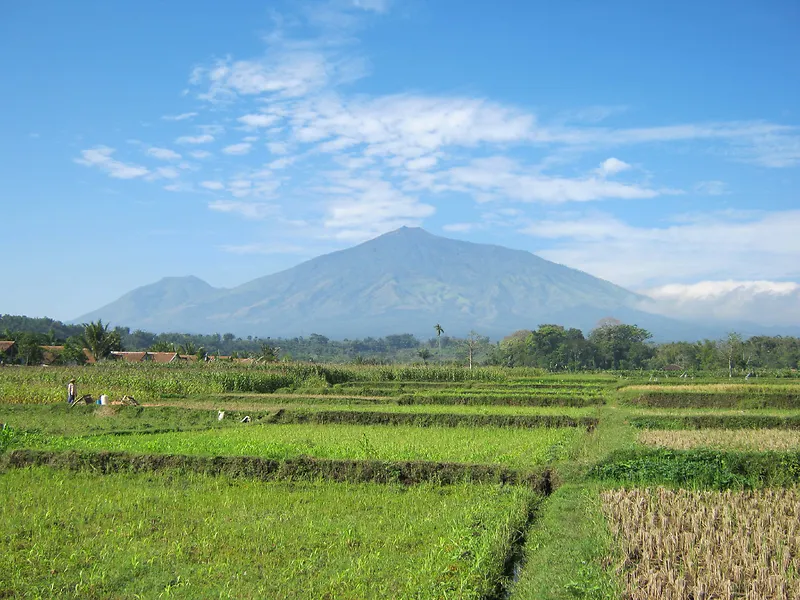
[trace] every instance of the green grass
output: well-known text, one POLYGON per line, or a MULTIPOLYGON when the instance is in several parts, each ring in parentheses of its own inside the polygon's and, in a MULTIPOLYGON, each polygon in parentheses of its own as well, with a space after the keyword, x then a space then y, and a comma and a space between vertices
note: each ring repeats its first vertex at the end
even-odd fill
POLYGON ((573 599, 582 598, 589 600, 615 600, 620 597, 620 582, 609 566, 609 559, 613 554, 613 541, 601 510, 598 486, 586 486, 569 484, 561 487, 550 496, 539 512, 525 545, 524 565, 519 579, 512 589, 511 600, 573 599))
POLYGON ((212 396, 202 396, 179 399, 167 399, 159 401, 158 405, 176 405, 199 408, 227 408, 261 410, 289 409, 302 407, 311 410, 373 410, 412 413, 502 414, 528 415, 543 414, 575 416, 592 416, 597 410, 597 405, 583 406, 561 406, 557 405, 545 406, 538 405, 534 406, 502 404, 397 404, 398 398, 387 397, 376 399, 353 396, 317 396, 257 394, 221 394, 212 396))
POLYGON ((152 454, 179 454, 216 456, 256 456, 278 460, 306 456, 318 458, 453 462, 502 465, 519 469, 567 457, 570 448, 585 432, 574 428, 542 429, 442 427, 327 425, 250 425, 227 429, 142 435, 102 435, 90 437, 61 437, 27 436, 21 443, 27 447, 56 450, 105 450, 152 454))
POLYGON ((466 598, 483 598, 496 590, 511 543, 539 498, 525 488, 475 485, 402 487, 371 484, 299 483, 270 483, 199 476, 123 475, 98 476, 29 468, 0 474, 0 544, 0 597, 31 598, 466 598))
POLYGON ((53 405, 0 405, 0 421, 19 431, 60 435, 84 435, 108 432, 198 429, 218 428, 235 425, 233 420, 218 422, 216 410, 196 410, 174 407, 139 407, 80 405, 72 407, 65 404, 53 405))
POLYGON ((800 480, 800 452, 741 452, 704 449, 686 450, 652 449, 630 449, 616 452, 599 462, 591 471, 591 477, 612 486, 640 486, 661 485, 692 489, 756 489, 766 487, 786 487, 796 485, 800 480))

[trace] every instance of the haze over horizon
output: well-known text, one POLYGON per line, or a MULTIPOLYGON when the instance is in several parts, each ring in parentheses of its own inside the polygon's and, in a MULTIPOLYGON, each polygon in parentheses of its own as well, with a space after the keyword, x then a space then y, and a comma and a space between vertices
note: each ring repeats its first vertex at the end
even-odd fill
POLYGON ((60 3, 50 0, 7 7, 0 22, 1 63, 13 87, 0 112, 5 244, 11 251, 2 265, 10 285, 0 299, 0 313, 72 319, 164 277, 194 275, 216 287, 232 287, 405 226, 419 226, 436 235, 525 250, 654 298, 653 311, 689 318, 749 319, 776 326, 800 322, 800 175, 800 5, 790 0, 761 3, 677 2, 661 7, 620 0, 601 3, 512 2, 501 4, 374 0, 250 3, 226 6, 213 2, 60 3))

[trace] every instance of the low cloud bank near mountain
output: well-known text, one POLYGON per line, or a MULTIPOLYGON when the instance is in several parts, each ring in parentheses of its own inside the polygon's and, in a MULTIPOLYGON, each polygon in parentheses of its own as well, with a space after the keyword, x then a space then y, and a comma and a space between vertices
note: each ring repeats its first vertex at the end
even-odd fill
POLYGON ((752 281, 704 281, 692 284, 671 284, 639 291, 649 298, 640 302, 639 309, 671 317, 690 320, 712 320, 730 322, 746 322, 771 327, 800 325, 800 284, 796 282, 752 281))

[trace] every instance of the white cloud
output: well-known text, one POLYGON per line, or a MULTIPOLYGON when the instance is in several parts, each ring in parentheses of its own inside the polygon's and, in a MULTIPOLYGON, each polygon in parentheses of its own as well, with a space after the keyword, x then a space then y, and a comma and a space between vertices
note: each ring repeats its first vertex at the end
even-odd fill
POLYGON ((406 168, 413 170, 424 170, 429 169, 433 167, 437 164, 438 160, 436 156, 431 155, 409 160, 406 164, 406 168))
POLYGON ((234 144, 224 147, 222 150, 223 153, 231 155, 243 155, 249 153, 252 147, 252 144, 248 142, 242 142, 240 143, 234 144))
POLYGON ((188 154, 194 158, 199 159, 203 159, 207 158, 211 156, 211 153, 207 151, 201 150, 197 150, 199 151, 193 151, 188 154))
POLYGON ((172 167, 159 167, 154 171, 154 175, 161 178, 174 179, 178 178, 180 175, 176 169, 172 167))
POLYGON ((493 194, 507 199, 525 202, 560 203, 569 202, 585 202, 609 198, 628 199, 646 199, 669 193, 676 193, 676 190, 657 190, 633 184, 625 184, 611 181, 593 176, 572 179, 561 177, 551 177, 520 166, 515 161, 502 157, 472 160, 467 166, 454 167, 439 173, 437 177, 421 183, 436 191, 459 191, 467 193, 481 192, 493 194))
POLYGON ((254 128, 263 127, 267 127, 274 124, 278 119, 277 115, 261 114, 248 114, 236 119, 248 127, 254 128))
POLYGON ((723 195, 727 193, 727 187, 724 182, 716 180, 711 180, 707 181, 701 181, 694 185, 694 191, 700 194, 716 196, 717 195, 723 195))
POLYGON ((281 142, 271 142, 266 144, 266 145, 271 154, 284 154, 288 153, 289 149, 288 144, 281 142))
POLYGON ((640 288, 657 286, 677 281, 715 280, 735 274, 737 280, 800 280, 800 237, 796 233, 800 228, 800 210, 748 214, 714 213, 696 216, 691 220, 671 225, 631 226, 611 216, 598 213, 572 219, 545 219, 528 224, 522 232, 556 243, 536 252, 542 257, 583 270, 622 285, 640 288))
POLYGON ((376 179, 340 177, 334 177, 335 185, 328 189, 328 195, 338 198, 328 203, 327 215, 324 221, 324 227, 333 231, 332 237, 340 240, 353 241, 362 241, 404 225, 411 226, 419 225, 421 220, 432 215, 436 211, 433 206, 419 202, 417 198, 405 195, 386 181, 376 179))
POLYGON ((387 12, 391 3, 391 0, 351 0, 353 6, 362 9, 379 13, 387 12))
POLYGON ((295 161, 297 157, 283 157, 270 162, 267 167, 274 170, 284 169, 292 165, 295 161))
POLYGON ((670 284, 640 291, 650 298, 641 304, 643 309, 669 316, 699 320, 715 319, 729 322, 733 321, 748 322, 766 326, 795 325, 800 321, 800 284, 793 282, 781 282, 760 280, 748 281, 724 280, 720 281, 703 281, 691 284, 670 284))
POLYGON ((257 136, 245 136, 242 141, 247 142, 254 142, 258 141, 259 137, 257 136))
POLYGON ((176 115, 168 115, 162 116, 162 120, 173 121, 181 121, 185 120, 190 119, 198 115, 198 112, 189 112, 176 115))
POLYGON ((236 214, 250 220, 262 220, 276 213, 276 206, 265 203, 253 202, 227 201, 218 200, 208 204, 209 209, 219 212, 236 214))
POLYGON ((215 190, 220 190, 224 189, 224 185, 218 181, 204 181, 200 184, 204 189, 215 190))
POLYGON ((147 150, 147 154, 161 160, 178 160, 182 158, 180 154, 172 150, 164 148, 152 147, 147 150))
POLYGON ((629 164, 616 158, 612 157, 605 160, 596 171, 601 177, 610 176, 632 168, 629 164))
POLYGON ((182 136, 176 139, 176 143, 183 144, 201 144, 213 142, 215 138, 209 134, 200 134, 202 135, 190 136, 182 136))
POLYGON ((75 163, 99 168, 107 172, 112 177, 122 179, 130 179, 145 176, 151 172, 145 167, 130 163, 124 163, 111 158, 115 150, 105 146, 97 146, 93 148, 81 151, 82 158, 75 159, 75 163))
POLYGON ((219 60, 207 67, 196 67, 192 73, 191 82, 195 85, 207 84, 207 91, 198 94, 200 99, 216 102, 232 101, 239 95, 273 95, 279 97, 299 97, 321 88, 358 77, 364 71, 360 61, 334 60, 319 49, 285 48, 273 47, 264 59, 233 61, 229 59, 219 60))
POLYGON ((499 144, 525 141, 532 134, 534 120, 532 116, 516 109, 480 99, 452 97, 429 97, 416 95, 396 95, 369 99, 345 100, 336 96, 329 96, 302 104, 291 119, 292 133, 298 141, 307 143, 325 140, 329 150, 339 150, 344 147, 360 144, 366 145, 365 154, 383 156, 401 156, 411 160, 448 146, 476 146, 482 144, 499 144))

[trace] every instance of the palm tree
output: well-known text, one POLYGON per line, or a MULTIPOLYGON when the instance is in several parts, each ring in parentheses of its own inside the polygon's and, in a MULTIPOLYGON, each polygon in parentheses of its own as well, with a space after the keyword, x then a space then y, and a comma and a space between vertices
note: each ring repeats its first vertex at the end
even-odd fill
POLYGON ((96 323, 92 322, 83 324, 84 329, 84 333, 81 340, 84 348, 87 348, 96 361, 100 360, 109 356, 112 351, 121 350, 121 339, 118 331, 108 331, 109 324, 103 325, 100 318, 96 323))
POLYGON ((439 352, 441 355, 441 334, 443 334, 444 330, 438 322, 434 327, 435 331, 436 331, 438 343, 439 352))
POLYGON ((262 363, 277 362, 280 348, 271 345, 266 343, 261 343, 260 351, 256 357, 256 362, 262 363))
POLYGON ((181 345, 178 349, 179 354, 184 355, 195 355, 199 352, 197 346, 190 341, 186 341, 183 345, 181 345))

